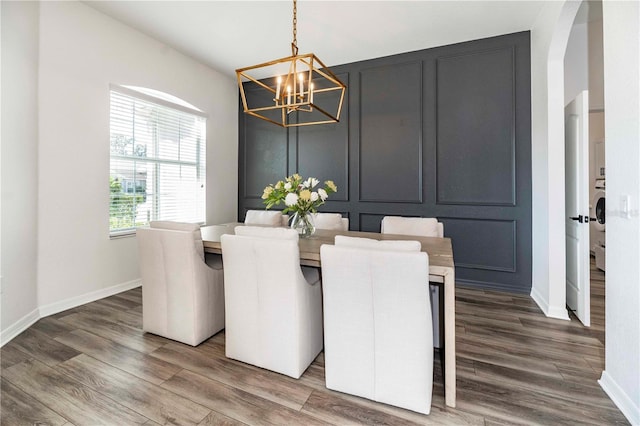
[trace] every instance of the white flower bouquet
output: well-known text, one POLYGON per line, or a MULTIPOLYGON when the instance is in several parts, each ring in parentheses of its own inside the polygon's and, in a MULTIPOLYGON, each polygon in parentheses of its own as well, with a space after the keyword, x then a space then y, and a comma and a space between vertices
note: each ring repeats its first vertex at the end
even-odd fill
POLYGON ((298 213, 300 215, 307 215, 310 213, 316 213, 319 206, 323 204, 330 194, 337 192, 337 187, 333 181, 329 180, 324 182, 324 187, 316 188, 320 182, 317 178, 310 177, 305 180, 297 173, 273 184, 268 186, 264 189, 262 198, 267 210, 284 202, 283 214, 290 212, 298 213))

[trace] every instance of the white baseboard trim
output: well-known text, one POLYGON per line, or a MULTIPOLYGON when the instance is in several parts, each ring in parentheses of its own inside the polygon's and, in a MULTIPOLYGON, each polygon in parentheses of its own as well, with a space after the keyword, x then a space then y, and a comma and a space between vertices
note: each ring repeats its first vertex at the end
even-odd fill
POLYGON ((39 307, 40 318, 44 317, 91 302, 120 293, 141 286, 141 279, 138 279, 123 283, 110 287, 98 290, 78 296, 43 306, 39 307))
POLYGON ((36 322, 40 319, 38 307, 31 312, 26 315, 11 325, 1 332, 0 337, 0 348, 25 330, 36 322))
POLYGON ((602 388, 614 403, 626 417, 632 425, 640 425, 640 406, 636 405, 633 401, 605 370, 598 382, 602 388))
POLYGON ((41 318, 110 296, 141 286, 141 279, 134 280, 74 297, 37 308, 33 311, 11 325, 0 334, 0 348, 32 325, 41 318))
POLYGON ((548 303, 540 294, 535 288, 532 288, 530 295, 543 312, 547 317, 565 320, 570 320, 566 308, 562 307, 551 307, 548 303))

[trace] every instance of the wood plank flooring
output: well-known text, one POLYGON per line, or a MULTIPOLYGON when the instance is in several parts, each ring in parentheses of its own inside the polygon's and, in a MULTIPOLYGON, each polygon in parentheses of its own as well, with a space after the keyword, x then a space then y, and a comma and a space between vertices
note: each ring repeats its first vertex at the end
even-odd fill
POLYGON ((439 357, 435 355, 435 370, 432 413, 428 416, 325 389, 324 383, 324 362, 322 353, 299 380, 294 379, 228 359, 224 355, 224 331, 195 348, 141 332, 141 289, 136 289, 43 318, 0 350, 1 425, 12 425, 184 424, 203 425, 277 425, 356 424, 397 425, 432 424, 444 425, 583 424, 629 424, 597 384, 604 364, 604 274, 592 266, 592 328, 584 328, 574 316, 570 322, 545 318, 529 296, 460 288, 456 289, 457 373, 457 409, 445 407, 439 357))

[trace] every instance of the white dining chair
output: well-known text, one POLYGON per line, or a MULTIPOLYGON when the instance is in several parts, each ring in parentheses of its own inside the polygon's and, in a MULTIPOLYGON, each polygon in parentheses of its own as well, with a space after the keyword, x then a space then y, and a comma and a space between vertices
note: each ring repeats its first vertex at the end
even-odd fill
POLYGON ((298 379, 323 348, 322 329, 322 308, 319 269, 300 266, 298 236, 295 230, 284 228, 237 226, 234 235, 222 235, 221 240, 226 288, 225 298, 226 310, 226 356, 250 364, 298 379))
POLYGON ((314 225, 316 229, 332 230, 349 231, 349 218, 343 218, 341 214, 337 213, 316 213, 312 214, 312 218, 314 225))
POLYGON ((381 227, 381 233, 404 235, 408 235, 432 237, 444 237, 444 227, 442 223, 433 218, 408 217, 392 216, 386 216, 382 218, 381 227))
POLYGON ((161 336, 195 346, 224 328, 225 309, 224 300, 223 266, 220 260, 213 260, 210 265, 206 264, 201 234, 199 224, 194 224, 162 221, 151 223, 149 228, 137 228, 138 256, 142 286, 143 330, 161 336))
POLYGON ((428 279, 429 263, 427 253, 420 251, 420 243, 413 241, 378 241, 358 238, 336 237, 336 245, 323 245, 321 249, 325 350, 325 379, 327 388, 426 414, 430 413, 433 382, 433 354, 431 317, 428 287, 424 284, 428 279))
POLYGON ((288 215, 283 215, 280 211, 260 210, 248 210, 246 214, 244 223, 247 225, 263 225, 277 227, 283 226, 287 226, 288 219, 289 219, 288 215))
MULTIPOLYGON (((417 236, 435 237, 444 238, 444 225, 435 218, 404 217, 394 216, 386 216, 382 219, 381 226, 381 233, 386 234, 391 234, 417 236)), ((444 369, 444 304, 440 294, 443 289, 444 281, 442 277, 434 277, 430 282, 430 296, 432 308, 433 340, 434 346, 440 350, 440 358, 444 369)))

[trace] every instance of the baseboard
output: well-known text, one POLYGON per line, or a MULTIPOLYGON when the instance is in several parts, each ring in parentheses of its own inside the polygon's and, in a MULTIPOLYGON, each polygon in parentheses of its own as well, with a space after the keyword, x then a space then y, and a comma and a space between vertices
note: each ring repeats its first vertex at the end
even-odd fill
POLYGON ((38 307, 31 312, 20 319, 8 327, 0 333, 0 347, 3 346, 14 338, 32 325, 40 319, 38 307))
POLYGON ((605 369, 599 381, 598 382, 602 388, 629 421, 633 425, 640 425, 640 407, 634 403, 634 402, 612 378, 605 369))
POLYGON ((0 334, 0 348, 32 325, 41 318, 110 296, 141 286, 141 279, 134 280, 74 297, 37 308, 4 330, 0 334))
POLYGON ((138 279, 123 283, 110 287, 98 290, 78 296, 43 306, 39 307, 40 318, 54 314, 88 303, 107 297, 141 286, 141 279, 138 279))
POLYGON ((474 280, 466 279, 456 278, 456 287, 461 287, 486 290, 506 292, 520 294, 529 294, 529 288, 514 288, 513 286, 506 284, 500 284, 483 281, 474 280))
POLYGON ((547 317, 565 320, 570 320, 566 308, 554 307, 549 306, 548 302, 545 300, 535 288, 532 288, 530 295, 543 312, 547 317))

